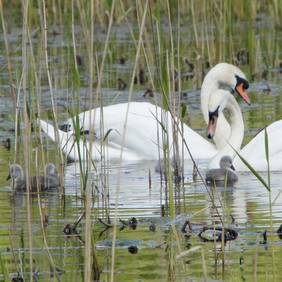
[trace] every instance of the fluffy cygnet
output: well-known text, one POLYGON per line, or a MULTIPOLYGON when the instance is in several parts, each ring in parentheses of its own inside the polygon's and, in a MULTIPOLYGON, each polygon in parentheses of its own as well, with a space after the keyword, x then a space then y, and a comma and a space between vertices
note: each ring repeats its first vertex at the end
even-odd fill
POLYGON ((232 160, 231 157, 227 156, 223 156, 220 161, 220 168, 216 169, 211 169, 206 172, 206 183, 209 185, 224 186, 226 180, 227 186, 233 186, 235 182, 239 181, 238 180, 238 176, 235 171, 235 169, 232 164, 232 160))
MULTIPOLYGON (((45 174, 37 177, 38 176, 33 176, 29 178, 30 188, 31 188, 31 192, 35 192, 40 191, 46 191, 51 188, 56 188, 60 185, 59 176, 56 167, 53 163, 50 163, 45 165, 45 174)), ((11 186, 14 191, 26 191, 27 189, 26 184, 26 180, 24 172, 22 167, 18 164, 11 164, 9 170, 9 175, 7 179, 11 179, 11 186)))

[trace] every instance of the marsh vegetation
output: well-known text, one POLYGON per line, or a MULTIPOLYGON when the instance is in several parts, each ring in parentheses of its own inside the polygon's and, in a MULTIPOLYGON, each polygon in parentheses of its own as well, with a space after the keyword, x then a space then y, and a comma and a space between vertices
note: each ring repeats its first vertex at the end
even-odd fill
MULTIPOLYGON (((177 145, 173 150, 175 157, 171 163, 168 156, 164 161, 165 177, 155 172, 156 162, 127 163, 121 160, 112 163, 101 156, 101 161, 91 161, 70 163, 60 149, 41 132, 37 122, 38 118, 50 121, 57 129, 67 118, 74 118, 76 140, 86 141, 75 115, 89 109, 130 101, 145 101, 157 104, 180 119, 201 134, 206 135, 206 125, 200 113, 200 87, 204 76, 211 66, 223 61, 238 65, 246 74, 250 83, 251 107, 241 103, 246 128, 244 144, 262 128, 274 121, 282 118, 282 4, 280 0, 264 1, 222 0, 134 1, 120 0, 102 1, 66 0, 50 1, 14 0, 8 1, 0 0, 0 208, 1 212, 0 231, 0 281, 15 281, 184 281, 206 279, 236 281, 281 281, 280 266, 282 262, 281 230, 282 218, 281 173, 241 173, 236 187, 207 187, 195 171, 202 171, 208 160, 194 163, 181 159, 177 145), (9 170, 9 164, 18 163, 23 166, 25 175, 37 177, 43 173, 45 165, 50 162, 55 164, 60 175, 60 185, 57 191, 46 193, 14 193, 6 180, 9 170)), ((102 156, 110 130, 99 133, 102 156)), ((170 155, 169 149, 163 144, 164 154, 170 155)), ((166 132, 165 115, 162 135, 166 132)), ((94 131, 89 141, 95 142, 94 131)))

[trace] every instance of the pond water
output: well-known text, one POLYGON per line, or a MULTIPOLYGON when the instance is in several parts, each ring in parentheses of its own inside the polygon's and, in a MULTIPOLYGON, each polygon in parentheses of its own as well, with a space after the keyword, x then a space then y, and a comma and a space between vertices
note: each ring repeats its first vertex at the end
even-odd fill
MULTIPOLYGON (((184 183, 180 188, 179 198, 175 206, 176 214, 175 218, 168 218, 165 206, 165 181, 153 170, 157 162, 124 163, 114 163, 102 168, 97 164, 98 171, 91 170, 89 176, 93 182, 95 198, 92 209, 93 235, 97 259, 101 272, 100 281, 110 281, 113 228, 106 228, 99 218, 106 224, 104 203, 107 202, 107 211, 110 215, 112 223, 115 213, 118 219, 115 266, 115 281, 202 281, 205 277, 210 281, 282 281, 282 241, 276 232, 282 223, 282 172, 271 173, 271 195, 251 172, 239 173, 239 180, 233 188, 214 188, 208 192, 199 177, 195 180, 192 176, 192 163, 186 160, 184 168, 184 183), (237 238, 223 245, 219 242, 205 242, 198 236, 205 226, 221 227, 221 219, 226 227, 238 232, 237 238), (105 200, 104 185, 109 189, 109 201, 105 200), (188 219, 192 229, 182 229, 188 219), (128 223, 133 217, 137 219, 137 225, 128 223), (118 193, 117 210, 115 205, 117 189, 118 193), (191 250, 186 254, 182 253, 191 250)), ((82 281, 84 273, 84 218, 78 224, 77 233, 67 237, 65 228, 67 224, 74 224, 84 212, 83 201, 81 195, 81 180, 78 162, 64 165, 64 198, 56 191, 28 199, 26 194, 13 194, 6 179, 9 165, 14 159, 15 125, 15 112, 5 59, 3 32, 0 41, 0 63, 5 65, 0 74, 0 138, 2 142, 0 146, 0 265, 0 280, 5 278, 5 270, 12 277, 23 276, 29 280, 29 258, 32 253, 33 264, 32 273, 35 281, 49 281, 53 279, 65 281, 82 281), (9 151, 3 143, 7 138, 11 139, 12 146, 9 151), (57 266, 55 271, 50 262, 50 255, 57 266), (31 235, 28 221, 29 213, 31 214, 31 235)), ((268 73, 264 79, 260 75, 252 81, 250 87, 252 106, 241 104, 245 123, 245 143, 253 137, 261 128, 282 117, 282 73, 278 66, 272 65, 267 69, 268 73)), ((65 120, 68 115, 66 107, 79 105, 81 110, 89 108, 88 74, 85 65, 80 68, 81 84, 79 90, 79 99, 72 93, 73 87, 70 81, 72 77, 69 73, 69 65, 64 62, 68 60, 71 40, 61 35, 62 29, 58 27, 59 34, 50 36, 48 41, 52 76, 54 83, 54 92, 59 121, 65 120)), ((128 90, 117 90, 116 81, 120 77, 129 84, 135 49, 126 25, 114 26, 113 37, 110 42, 111 58, 106 62, 105 85, 102 90, 102 99, 105 105, 128 101, 128 90), (124 54, 128 60, 125 65, 118 63, 118 58, 124 54), (121 54, 115 54, 113 50, 120 50, 121 54)), ((181 101, 189 106, 186 120, 192 128, 204 136, 207 129, 200 111, 199 90, 195 81, 184 81, 181 101)), ((41 115, 47 119, 51 110, 50 92, 44 70, 39 68, 40 86, 29 85, 38 94, 30 96, 30 106, 35 100, 40 102, 41 115)), ((21 30, 16 26, 12 26, 8 36, 11 50, 10 54, 16 80, 19 75, 21 56, 21 30)), ((58 165, 60 161, 54 144, 44 137, 44 150, 47 157, 58 165)), ((143 97, 144 92, 150 87, 149 83, 143 85, 136 85, 132 101, 150 101, 149 97, 143 97)), ((192 28, 180 28, 183 39, 181 50, 192 40, 188 35, 192 28)), ((266 44, 268 37, 264 34, 268 24, 261 23, 260 40, 266 44)), ((102 51, 105 34, 102 30, 98 36, 97 50, 102 51)), ((39 37, 33 36, 32 43, 38 52, 41 47, 39 37)), ((83 38, 81 28, 77 26, 75 32, 78 41, 83 38)), ((200 170, 204 173, 208 159, 198 163, 200 170)), ((276 46, 281 46, 281 31, 278 32, 276 46)), ((85 46, 81 42, 78 46, 78 51, 84 54, 85 46)), ((251 76, 248 66, 242 64, 241 68, 251 76)), ((23 163, 23 148, 20 148, 19 162, 23 163)), ((244 29, 243 24, 237 26, 239 31, 244 29)), ((160 101, 159 94, 155 94, 156 101, 160 101)), ((32 134, 32 141, 36 144, 36 137, 32 134)), ((261 66, 256 69, 261 72, 265 69, 261 66)), ((87 60, 87 56, 82 56, 83 63, 87 60)), ((266 173, 261 176, 267 180, 266 173)), ((30 169, 35 172, 35 165, 30 169)))

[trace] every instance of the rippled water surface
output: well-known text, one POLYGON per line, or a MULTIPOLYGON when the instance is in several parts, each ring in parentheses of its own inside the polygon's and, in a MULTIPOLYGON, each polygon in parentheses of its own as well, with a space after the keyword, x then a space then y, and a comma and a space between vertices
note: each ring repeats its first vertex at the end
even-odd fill
MULTIPOLYGON (((93 224, 93 238, 101 274, 101 281, 109 281, 111 268, 111 252, 113 230, 112 226, 106 229, 105 224, 112 224, 117 217, 117 233, 115 265, 115 281, 201 281, 206 277, 212 281, 282 281, 282 241, 276 232, 282 223, 282 172, 271 173, 271 195, 251 172, 239 173, 239 180, 234 187, 207 189, 199 177, 193 180, 191 162, 186 161, 184 168, 184 184, 179 188, 175 187, 175 211, 176 215, 174 219, 167 217, 168 210, 165 204, 169 196, 165 191, 166 182, 154 169, 156 161, 135 163, 112 163, 105 166, 98 163, 96 169, 92 168, 89 175, 93 188, 92 220, 93 224), (236 231, 238 235, 236 239, 223 244, 219 242, 205 242, 198 236, 205 226, 214 227, 222 226, 223 221, 225 227, 236 231), (137 218, 137 226, 128 223, 133 217, 137 218), (106 211, 110 214, 111 223, 107 223, 106 211), (187 220, 191 223, 191 229, 184 226, 187 220), (105 188, 109 188, 109 200, 105 188)), ((29 279, 29 260, 32 253, 34 279, 38 281, 50 281, 50 277, 65 281, 83 281, 84 261, 84 232, 85 222, 83 218, 76 228, 77 234, 67 235, 65 230, 66 224, 74 224, 84 211, 81 189, 81 176, 78 162, 64 165, 64 197, 57 191, 43 195, 38 195, 28 198, 26 194, 13 194, 6 179, 9 165, 14 159, 15 121, 15 110, 11 93, 11 86, 8 81, 8 72, 6 66, 0 74, 0 174, 0 264, 1 280, 8 272, 11 278, 23 274, 29 279), (12 139, 10 151, 2 144, 8 138, 12 139)), ((241 103, 245 124, 245 135, 244 144, 248 141, 265 126, 282 118, 282 75, 277 66, 271 66, 266 78, 255 78, 250 84, 251 107, 241 103)), ((81 110, 89 109, 89 73, 81 67, 81 86, 79 92, 79 99, 71 94, 71 77, 66 71, 67 67, 69 42, 60 35, 49 36, 50 60, 54 80, 54 92, 59 122, 65 120, 68 115, 67 108, 79 106, 81 110)), ((128 88, 123 91, 116 88, 116 79, 121 76, 128 84, 132 68, 132 55, 135 51, 128 29, 124 25, 114 27, 115 36, 110 43, 111 49, 118 49, 129 59, 124 66, 114 61, 106 64, 105 85, 102 90, 102 98, 104 105, 128 101, 128 88)), ((192 82, 185 82, 181 101, 189 106, 186 120, 192 128, 204 136, 207 129, 200 111, 200 91, 192 82)), ((42 116, 48 118, 51 110, 50 91, 44 72, 39 68, 39 75, 43 76, 40 87, 36 88, 42 116)), ((16 72, 21 56, 19 48, 21 41, 21 30, 14 26, 8 36, 11 47, 11 60, 16 72)), ((55 145, 44 137, 44 151, 49 160, 55 162, 58 167, 60 162, 55 145)), ((132 100, 137 101, 151 101, 148 97, 142 97, 148 85, 135 87, 132 100)), ((0 62, 5 65, 4 39, 0 36, 0 62)), ((189 30, 181 29, 186 39, 181 44, 189 44, 189 30)), ((207 160, 198 163, 200 170, 204 174, 207 160)), ((105 33, 101 31, 97 39, 100 45, 105 39, 105 33)), ((20 146, 19 162, 23 163, 24 148, 20 146)), ((78 39, 82 37, 80 27, 76 27, 76 35, 78 39)), ((35 35, 32 40, 35 47, 39 44, 35 35)), ((267 42, 267 37, 262 34, 261 39, 263 43, 267 42)), ((31 172, 35 173, 35 165, 32 161, 31 172)), ((21 95, 19 108, 24 109, 21 95)), ((281 30, 277 45, 281 44, 281 30)), ((33 133, 32 142, 36 143, 36 137, 33 133)), ((155 97, 158 102, 160 96, 158 92, 155 97)), ((83 61, 87 60, 87 56, 82 56, 83 61)), ((35 155, 37 148, 30 153, 35 155)), ((261 176, 267 180, 266 173, 261 176)), ((82 52, 78 43, 78 52, 82 52)), ((247 66, 242 66, 248 72, 247 66)))

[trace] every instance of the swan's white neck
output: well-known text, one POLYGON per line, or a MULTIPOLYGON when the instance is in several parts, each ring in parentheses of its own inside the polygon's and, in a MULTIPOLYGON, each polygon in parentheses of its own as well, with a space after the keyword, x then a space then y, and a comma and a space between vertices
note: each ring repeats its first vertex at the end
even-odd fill
MULTIPOLYGON (((241 110, 235 98, 230 94, 227 95, 229 95, 228 102, 226 106, 226 109, 230 112, 230 116, 231 132, 230 137, 227 142, 223 149, 220 150, 212 159, 209 164, 209 169, 214 168, 218 168, 219 166, 220 159, 224 156, 230 156, 232 159, 236 154, 234 150, 239 151, 243 140, 244 134, 244 125, 241 110)), ((218 129, 218 124, 217 127, 218 129)))
MULTIPOLYGON (((219 88, 220 83, 219 82, 219 78, 213 72, 209 72, 206 76, 203 82, 201 90, 201 109, 206 123, 207 125, 209 121, 208 112, 208 107, 209 101, 213 93, 217 91, 219 88)), ((217 149, 221 150, 222 149, 226 146, 226 141, 229 139, 230 135, 230 126, 228 122, 224 116, 223 113, 220 113, 218 119, 217 123, 218 125, 216 129, 215 134, 213 139, 216 145, 217 149)), ((227 91, 226 92, 226 96, 227 95, 231 94, 227 91)))

